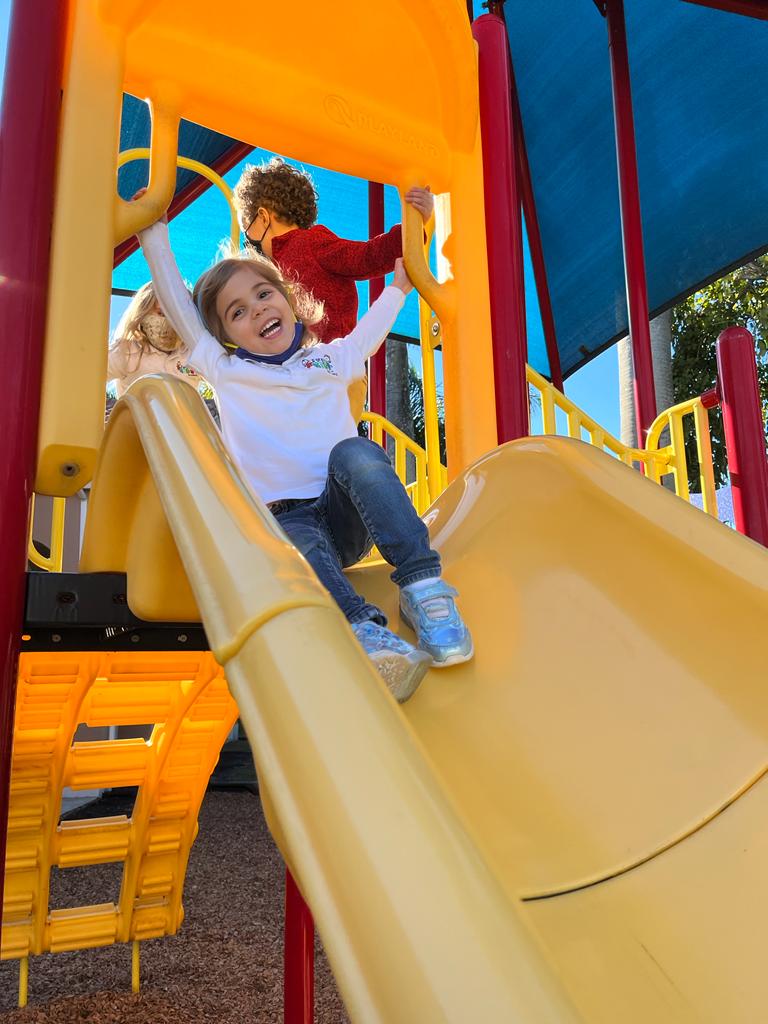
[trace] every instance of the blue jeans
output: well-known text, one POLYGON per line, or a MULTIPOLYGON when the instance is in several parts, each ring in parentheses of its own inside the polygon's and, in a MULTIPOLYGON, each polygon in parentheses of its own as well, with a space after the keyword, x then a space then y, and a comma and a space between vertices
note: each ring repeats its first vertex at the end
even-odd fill
POLYGON ((276 519, 292 542, 307 559, 320 580, 352 624, 371 619, 384 626, 387 620, 382 611, 359 596, 341 570, 358 562, 375 544, 382 555, 394 568, 391 579, 400 586, 440 575, 440 557, 430 546, 427 528, 414 509, 383 448, 365 438, 353 437, 339 442, 330 452, 327 481, 323 493, 317 498, 291 504, 287 511, 280 511, 280 503, 276 503, 276 519))

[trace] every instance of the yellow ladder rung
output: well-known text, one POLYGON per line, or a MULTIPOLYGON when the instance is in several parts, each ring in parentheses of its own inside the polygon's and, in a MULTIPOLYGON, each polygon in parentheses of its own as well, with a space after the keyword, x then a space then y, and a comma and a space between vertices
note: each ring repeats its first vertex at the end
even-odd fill
POLYGON ((148 762, 148 749, 144 740, 136 738, 122 740, 79 742, 74 743, 71 749, 65 774, 65 785, 77 790, 96 788, 111 788, 141 785, 145 778, 148 762))
POLYGON ((61 822, 56 835, 56 849, 54 855, 55 862, 61 867, 78 867, 124 860, 128 852, 131 824, 126 815, 110 817, 96 818, 83 821, 73 820, 61 822))
POLYGON ((51 952, 63 952, 113 944, 116 940, 118 924, 118 911, 113 903, 84 907, 55 910, 50 913, 48 923, 51 952))

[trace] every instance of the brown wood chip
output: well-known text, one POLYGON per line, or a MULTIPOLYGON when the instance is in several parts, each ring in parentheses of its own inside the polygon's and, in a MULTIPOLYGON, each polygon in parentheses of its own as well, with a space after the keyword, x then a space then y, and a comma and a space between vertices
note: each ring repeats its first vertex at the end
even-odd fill
MULTIPOLYGON (((18 964, 10 961, 0 963, 0 1024, 276 1024, 282 1020, 284 866, 264 823, 259 799, 247 791, 212 791, 207 794, 200 814, 200 833, 191 853, 184 896, 186 917, 178 936, 142 943, 141 971, 142 991, 137 997, 130 992, 131 947, 127 945, 30 958, 29 1007, 16 1009, 18 964)), ((64 907, 112 900, 119 881, 122 865, 105 865, 74 871, 59 870, 52 881, 51 906, 64 907)), ((318 947, 316 958, 315 1021, 319 1024, 343 1024, 347 1019, 324 954, 318 947)))

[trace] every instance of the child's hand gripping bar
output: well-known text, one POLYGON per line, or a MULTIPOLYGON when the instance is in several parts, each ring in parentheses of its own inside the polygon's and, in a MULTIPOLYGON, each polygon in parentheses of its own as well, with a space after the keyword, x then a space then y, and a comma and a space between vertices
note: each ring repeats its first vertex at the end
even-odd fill
POLYGON ((409 278, 422 297, 444 322, 451 322, 455 317, 456 293, 453 281, 438 282, 430 269, 424 243, 424 223, 418 210, 410 204, 403 202, 403 255, 409 278))
POLYGON ((174 195, 176 179, 176 167, 178 140, 179 112, 178 94, 173 86, 158 87, 154 97, 149 100, 152 124, 149 165, 149 182, 146 192, 137 201, 127 202, 116 195, 114 212, 115 246, 157 221, 166 211, 174 195))

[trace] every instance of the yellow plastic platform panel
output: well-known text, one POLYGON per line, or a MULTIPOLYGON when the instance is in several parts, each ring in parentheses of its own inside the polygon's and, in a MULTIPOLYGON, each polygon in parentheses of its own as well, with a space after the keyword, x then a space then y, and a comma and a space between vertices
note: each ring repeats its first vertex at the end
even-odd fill
POLYGON ((94 570, 109 567, 110 551, 130 551, 147 527, 130 512, 116 518, 112 502, 103 498, 125 473, 135 489, 145 488, 150 477, 173 534, 174 550, 201 612, 214 655, 223 666, 251 740, 274 834, 314 913, 353 1021, 462 1022, 473 1020, 567 1023, 578 1021, 514 900, 491 871, 482 846, 460 817, 404 717, 359 646, 343 616, 231 464, 198 396, 178 380, 150 376, 135 383, 114 409, 99 458, 84 542, 84 563, 94 570), (142 447, 146 464, 142 472, 134 446, 142 447))
MULTIPOLYGON (((459 589, 461 606, 474 635, 476 655, 468 664, 431 674, 403 710, 498 874, 513 892, 526 896, 555 893, 593 883, 641 862, 699 827, 759 777, 768 766, 768 695, 763 638, 768 605, 768 552, 583 442, 550 437, 526 439, 497 449, 451 485, 427 514, 432 540, 442 554, 445 577, 459 589)), ((382 605, 397 629, 400 624, 387 566, 352 572, 366 598, 382 605)))
POLYGON ((183 919, 181 901, 187 858, 195 836, 198 809, 222 744, 238 714, 220 668, 209 652, 141 653, 21 653, 13 749, 1 956, 15 959, 49 950, 54 952, 173 934, 183 919), (108 862, 125 862, 119 902, 49 911, 50 867, 81 868, 108 862), (59 821, 63 786, 79 789, 139 786, 131 816, 59 821), (150 739, 72 741, 79 723, 91 726, 154 725, 150 739))
POLYGON ((406 220, 406 261, 413 277, 442 320, 449 468, 453 474, 496 443, 475 49, 463 0, 378 0, 371 4, 338 0, 330 8, 303 0, 270 11, 269 46, 251 46, 242 27, 253 23, 253 6, 245 0, 231 0, 226 17, 208 0, 71 0, 71 42, 64 80, 64 119, 59 161, 36 491, 71 495, 92 476, 103 423, 103 396, 112 244, 155 219, 170 197, 175 176, 176 136, 179 115, 235 137, 318 165, 407 188, 416 183, 429 184, 435 192, 449 192, 451 235, 444 246, 454 280, 436 282, 423 259, 421 218, 412 210, 406 220), (150 100, 153 112, 149 193, 132 209, 114 195, 121 90, 150 100))

